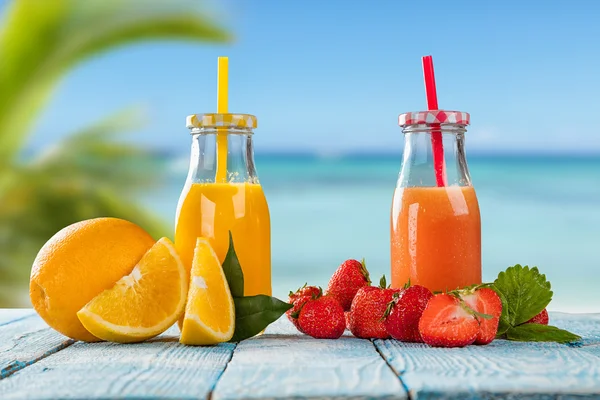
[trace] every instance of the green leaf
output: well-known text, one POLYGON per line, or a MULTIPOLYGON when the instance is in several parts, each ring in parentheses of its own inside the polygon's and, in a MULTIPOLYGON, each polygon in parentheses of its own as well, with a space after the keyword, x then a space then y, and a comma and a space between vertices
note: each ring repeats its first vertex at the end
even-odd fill
POLYGON ((230 288, 231 293, 234 298, 242 298, 244 295, 244 277, 243 272, 235 251, 231 232, 229 232, 229 248, 222 265, 223 270, 230 288))
POLYGON ((276 298, 265 295, 258 295, 239 298, 234 298, 236 318, 235 325, 235 332, 231 341, 236 342, 255 336, 265 329, 268 325, 275 321, 288 310, 293 307, 291 304, 281 301, 276 298))
POLYGON ((531 268, 517 264, 500 273, 494 283, 494 287, 503 295, 506 301, 506 308, 506 315, 503 320, 514 327, 527 321, 539 313, 550 303, 553 294, 550 283, 546 279, 545 275, 540 274, 537 267, 531 268))
POLYGON ((553 326, 549 326, 540 324, 527 323, 514 327, 509 328, 506 332, 506 338, 510 340, 519 341, 532 341, 549 342, 568 343, 577 341, 581 339, 581 337, 565 330, 560 329, 553 326))

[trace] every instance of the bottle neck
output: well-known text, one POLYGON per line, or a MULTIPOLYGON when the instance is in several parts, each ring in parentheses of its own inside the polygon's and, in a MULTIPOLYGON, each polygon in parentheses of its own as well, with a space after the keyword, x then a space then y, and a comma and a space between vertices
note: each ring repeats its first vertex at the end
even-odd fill
POLYGON ((190 165, 187 181, 191 183, 217 183, 217 171, 219 155, 226 156, 226 171, 226 183, 258 183, 258 178, 255 166, 252 136, 252 129, 232 129, 226 128, 222 131, 214 129, 196 129, 192 131, 192 139, 190 165), (218 141, 217 136, 226 135, 226 153, 217 147, 224 145, 225 141, 218 141))
POLYGON ((433 187, 437 186, 434 163, 432 139, 434 135, 441 133, 443 150, 443 162, 444 180, 446 186, 472 186, 465 153, 465 126, 448 124, 441 127, 433 127, 429 125, 413 125, 405 127, 403 131, 405 136, 402 166, 397 185, 399 187, 433 187))

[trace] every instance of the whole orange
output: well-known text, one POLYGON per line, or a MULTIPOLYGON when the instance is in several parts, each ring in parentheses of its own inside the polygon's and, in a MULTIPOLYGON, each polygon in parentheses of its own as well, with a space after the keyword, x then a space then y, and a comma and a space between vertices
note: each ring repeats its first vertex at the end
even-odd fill
POLYGON ((138 226, 125 220, 113 218, 97 218, 79 222, 64 228, 53 236, 40 250, 33 264, 30 281, 30 298, 34 308, 49 326, 61 333, 74 339, 86 341, 96 341, 100 340, 84 329, 76 314, 80 309, 101 292, 114 286, 117 281, 131 272, 136 264, 155 241, 148 233, 138 226))

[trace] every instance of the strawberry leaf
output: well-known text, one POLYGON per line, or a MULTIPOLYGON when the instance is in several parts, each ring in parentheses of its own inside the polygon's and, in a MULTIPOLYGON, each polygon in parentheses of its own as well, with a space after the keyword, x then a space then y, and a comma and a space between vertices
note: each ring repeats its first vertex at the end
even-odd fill
POLYGON ((235 251, 231 232, 229 232, 229 248, 222 265, 222 268, 229 286, 231 293, 234 298, 244 296, 244 277, 243 272, 235 251))
POLYGON ((502 327, 505 328, 507 322, 510 326, 514 327, 527 321, 539 313, 550 303, 553 294, 550 283, 546 279, 545 275, 541 274, 537 267, 530 268, 530 267, 517 264, 500 273, 494 283, 495 289, 503 296, 506 303, 503 303, 503 315, 500 320, 504 322, 502 327))
POLYGON ((563 330, 553 326, 539 324, 529 323, 527 324, 523 324, 516 327, 510 327, 506 332, 506 338, 510 340, 519 341, 531 341, 548 342, 569 343, 577 341, 581 339, 581 337, 565 330, 563 330))
POLYGON ((235 331, 231 342, 237 342, 255 336, 265 329, 268 325, 275 321, 288 310, 293 307, 291 304, 281 301, 276 298, 265 295, 250 296, 238 298, 234 298, 235 308, 235 331))

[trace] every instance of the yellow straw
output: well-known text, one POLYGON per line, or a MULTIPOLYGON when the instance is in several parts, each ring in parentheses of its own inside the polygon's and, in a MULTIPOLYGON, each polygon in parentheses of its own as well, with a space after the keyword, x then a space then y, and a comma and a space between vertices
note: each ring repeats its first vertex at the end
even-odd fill
MULTIPOLYGON (((228 57, 218 57, 218 76, 217 99, 217 112, 220 114, 228 113, 228 57)), ((216 182, 226 183, 227 179, 227 157, 228 153, 227 144, 227 134, 225 128, 217 128, 217 159, 216 182)))

